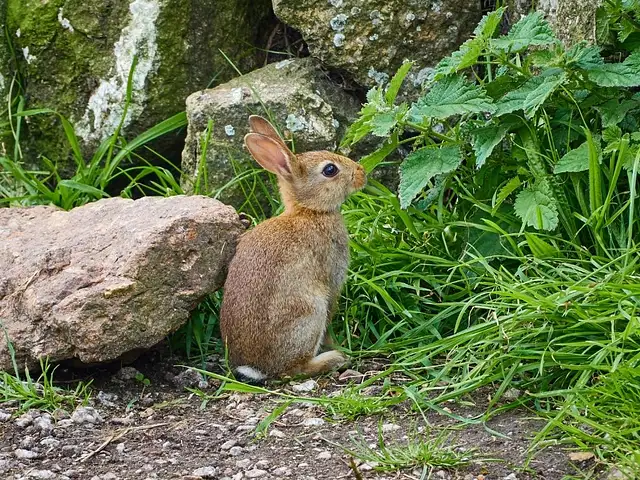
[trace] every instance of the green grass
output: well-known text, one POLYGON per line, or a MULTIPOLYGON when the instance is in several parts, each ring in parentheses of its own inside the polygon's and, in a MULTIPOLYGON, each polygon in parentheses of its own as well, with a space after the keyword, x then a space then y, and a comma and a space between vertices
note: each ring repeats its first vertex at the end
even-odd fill
POLYGON ((27 367, 22 374, 16 362, 14 347, 4 331, 5 336, 14 371, 13 374, 6 372, 0 372, 0 405, 5 405, 16 408, 15 413, 21 413, 31 409, 42 410, 52 412, 58 409, 72 410, 78 405, 87 403, 90 395, 90 383, 79 382, 74 390, 65 389, 54 385, 54 374, 57 367, 53 367, 46 359, 40 361, 40 375, 34 380, 27 367))
POLYGON ((386 472, 419 468, 423 469, 421 478, 430 478, 435 469, 451 469, 464 467, 470 463, 476 456, 474 451, 462 452, 449 442, 446 432, 441 432, 432 439, 426 434, 414 434, 405 442, 387 442, 383 435, 381 425, 378 426, 378 441, 376 446, 369 445, 364 439, 352 439, 353 446, 340 446, 347 454, 369 464, 375 471, 386 472))

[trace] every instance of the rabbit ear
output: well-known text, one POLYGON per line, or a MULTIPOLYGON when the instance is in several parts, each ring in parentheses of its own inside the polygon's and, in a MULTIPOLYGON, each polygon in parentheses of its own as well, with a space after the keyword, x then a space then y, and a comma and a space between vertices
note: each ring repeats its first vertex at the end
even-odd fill
POLYGON ((244 136, 244 143, 256 161, 265 169, 275 174, 286 178, 291 176, 291 159, 293 154, 280 142, 268 136, 257 133, 250 133, 244 136))
POLYGON ((282 142, 281 138, 271 123, 262 117, 257 115, 250 115, 249 118, 249 124, 252 132, 261 134, 279 141, 282 142))

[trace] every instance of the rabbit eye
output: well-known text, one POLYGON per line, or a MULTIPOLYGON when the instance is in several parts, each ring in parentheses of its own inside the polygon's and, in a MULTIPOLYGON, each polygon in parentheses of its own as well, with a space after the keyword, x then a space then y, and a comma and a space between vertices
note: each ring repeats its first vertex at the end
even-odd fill
POLYGON ((325 177, 334 177, 339 171, 338 167, 334 164, 333 163, 329 163, 323 168, 322 173, 325 177))

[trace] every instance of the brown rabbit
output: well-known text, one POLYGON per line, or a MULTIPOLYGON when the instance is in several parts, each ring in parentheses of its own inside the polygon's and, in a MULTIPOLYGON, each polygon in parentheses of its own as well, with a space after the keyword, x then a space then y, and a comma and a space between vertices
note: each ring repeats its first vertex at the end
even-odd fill
POLYGON ((256 382, 285 375, 324 373, 347 363, 343 354, 335 350, 318 353, 325 339, 326 326, 331 319, 348 267, 348 237, 339 208, 350 194, 362 188, 366 182, 365 169, 348 158, 326 151, 309 152, 296 155, 290 151, 269 122, 258 116, 250 116, 249 121, 252 131, 243 138, 247 148, 262 167, 277 175, 280 192, 285 208, 282 214, 261 223, 241 237, 226 280, 220 318, 221 331, 235 372, 256 382))

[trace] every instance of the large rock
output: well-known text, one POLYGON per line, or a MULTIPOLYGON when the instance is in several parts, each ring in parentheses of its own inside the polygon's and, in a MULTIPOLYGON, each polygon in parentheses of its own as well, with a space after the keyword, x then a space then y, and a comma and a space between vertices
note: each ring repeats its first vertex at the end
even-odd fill
MULTIPOLYGON (((25 80, 27 108, 51 108, 70 118, 89 154, 97 143, 114 132, 123 114, 127 88, 127 80, 133 59, 137 56, 137 66, 132 80, 132 100, 124 124, 128 136, 132 136, 183 110, 185 97, 193 91, 207 87, 213 81, 223 81, 234 76, 234 70, 220 53, 219 48, 243 70, 255 67, 256 55, 251 54, 251 46, 256 44, 261 21, 270 13, 269 0, 108 0, 98 1, 76 0, 6 0, 8 4, 8 26, 20 63, 19 67, 25 80)), ((70 151, 58 119, 54 116, 35 116, 30 119, 30 136, 36 144, 25 152, 31 161, 41 153, 55 161, 65 161, 70 151)))
MULTIPOLYGON (((127 352, 152 346, 186 322, 190 312, 204 296, 222 286, 227 265, 234 253, 236 237, 244 230, 234 209, 208 197, 177 197, 165 198, 146 197, 135 201, 119 198, 105 199, 67 212, 50 207, 16 208, 0 209, 0 321, 15 349, 18 364, 33 366, 44 356, 56 361, 75 358, 88 363, 113 360, 127 352)), ((0 335, 0 370, 10 368, 11 360, 3 331, 0 335)))
MULTIPOLYGON (((243 149, 243 137, 249 131, 248 116, 253 113, 269 117, 287 138, 294 137, 296 151, 323 150, 334 150, 342 137, 345 129, 356 117, 360 107, 358 101, 332 82, 312 58, 286 60, 272 64, 226 83, 215 88, 194 93, 187 98, 187 112, 188 122, 187 137, 182 159, 182 168, 186 175, 183 181, 184 189, 191 190, 198 173, 206 171, 201 164, 203 148, 207 144, 205 159, 208 184, 210 189, 220 188, 235 177, 237 169, 242 171, 256 164, 243 149), (207 141, 207 128, 210 120, 213 126, 207 141)), ((246 197, 240 185, 223 190, 221 198, 224 202, 239 207, 246 197)))
POLYGON ((465 0, 323 0, 273 0, 274 11, 281 20, 299 30, 309 45, 310 53, 330 65, 350 72, 358 82, 364 85, 386 82, 402 63, 404 59, 414 60, 417 64, 412 78, 417 87, 429 72, 423 68, 432 66, 467 39, 481 17, 481 2, 465 0))
MULTIPOLYGON (((602 1, 598 0, 585 1, 581 0, 539 0, 536 4, 536 8, 544 13, 554 29, 556 34, 567 46, 585 40, 591 43, 596 43, 596 12, 602 1)), ((515 23, 520 17, 530 12, 532 3, 530 0, 509 0, 507 13, 511 18, 511 22, 515 23)))

